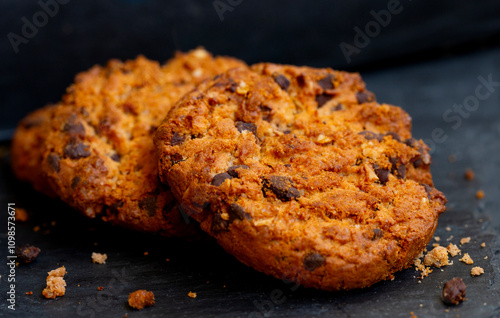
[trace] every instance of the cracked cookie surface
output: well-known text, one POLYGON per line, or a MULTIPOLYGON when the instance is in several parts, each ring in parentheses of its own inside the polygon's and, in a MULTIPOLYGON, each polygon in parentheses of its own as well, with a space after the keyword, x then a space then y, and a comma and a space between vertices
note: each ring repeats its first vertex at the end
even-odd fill
POLYGON ((391 277, 393 273, 409 266, 434 234, 438 217, 445 209, 446 198, 433 187, 428 146, 411 136, 411 118, 401 108, 376 102, 374 94, 365 89, 365 85, 358 74, 322 69, 270 64, 256 64, 250 70, 245 68, 233 69, 201 84, 177 103, 154 135, 158 151, 160 179, 169 185, 183 210, 200 223, 202 229, 216 238, 221 246, 245 264, 279 279, 290 279, 304 286, 328 290, 361 288, 391 277))

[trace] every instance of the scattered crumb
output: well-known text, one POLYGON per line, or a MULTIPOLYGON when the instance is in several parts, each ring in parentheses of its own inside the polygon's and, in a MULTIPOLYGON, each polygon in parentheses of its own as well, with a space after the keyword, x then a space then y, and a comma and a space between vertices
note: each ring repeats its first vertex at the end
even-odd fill
POLYGON ((471 238, 469 237, 465 237, 461 239, 460 242, 461 245, 468 244, 470 242, 471 238))
POLYGON ((15 213, 15 220, 19 222, 24 222, 28 221, 29 217, 29 216, 25 209, 21 208, 16 208, 15 213))
POLYGON ((454 236, 452 235, 445 240, 450 241, 452 240, 454 236))
POLYGON ((93 263, 104 264, 106 263, 107 255, 108 254, 104 254, 98 253, 93 252, 91 258, 93 263))
POLYGON ((456 277, 445 283, 442 293, 443 300, 446 304, 453 305, 457 305, 458 303, 466 300, 465 295, 466 297, 466 286, 461 278, 456 277))
POLYGON ((433 243, 432 246, 435 247, 440 246, 440 244, 438 243, 433 243))
POLYGON ((471 268, 471 275, 474 276, 478 276, 484 273, 484 269, 478 266, 471 268))
POLYGON ((461 254, 461 250, 455 244, 451 243, 447 246, 447 249, 450 255, 453 257, 459 254, 461 254))
POLYGON ((188 296, 192 298, 196 298, 197 297, 197 293, 191 292, 191 290, 188 294, 188 296))
POLYGON ((105 288, 103 287, 97 287, 98 292, 99 291, 101 291, 105 288))
POLYGON ((140 310, 146 307, 152 306, 155 303, 154 294, 153 292, 144 290, 138 290, 131 293, 129 295, 128 302, 130 307, 140 310))
POLYGON ((448 226, 444 229, 449 232, 451 231, 451 227, 448 226))
POLYGON ((42 293, 45 297, 49 299, 53 299, 59 296, 64 296, 65 292, 66 283, 63 277, 67 273, 65 267, 63 266, 48 272, 48 276, 46 280, 47 286, 42 293))
POLYGON ((441 240, 439 236, 435 236, 434 239, 437 243, 438 242, 441 240))
POLYGON ((451 163, 455 163, 457 159, 455 155, 453 154, 452 154, 448 156, 448 161, 451 163))
POLYGON ((40 226, 38 225, 36 225, 33 229, 34 232, 38 232, 40 230, 40 226))
POLYGON ((146 251, 145 253, 144 251, 144 256, 148 256, 149 254, 150 253, 146 251))
POLYGON ((437 246, 439 247, 436 247, 425 255, 424 260, 424 264, 427 266, 431 266, 440 267, 448 265, 452 265, 453 264, 448 262, 448 252, 446 248, 441 246, 437 246))
POLYGON ((29 296, 33 295, 33 292, 31 291, 27 291, 29 292, 24 293, 29 296))
POLYGON ((470 257, 468 253, 465 253, 463 257, 459 260, 465 263, 471 265, 469 264, 473 264, 473 260, 470 257))
POLYGON ((17 261, 24 264, 31 263, 35 261, 41 250, 37 247, 33 246, 29 244, 25 244, 17 247, 16 246, 15 253, 17 257, 17 261))
POLYGON ((476 193, 476 198, 479 199, 483 199, 485 195, 484 191, 482 190, 478 190, 476 193))
POLYGON ((419 318, 412 312, 410 312, 410 316, 411 314, 410 318, 419 318))
POLYGON ((449 309, 448 308, 443 311, 448 312, 449 312, 449 309))
POLYGON ((488 256, 485 256, 484 258, 485 260, 488 259, 488 256))
POLYGON ((469 181, 474 179, 475 178, 475 174, 472 169, 468 168, 470 169, 466 169, 464 177, 466 180, 470 180, 469 181))
POLYGON ((483 243, 480 244, 482 245, 479 245, 483 248, 487 246, 486 245, 484 241, 483 243))

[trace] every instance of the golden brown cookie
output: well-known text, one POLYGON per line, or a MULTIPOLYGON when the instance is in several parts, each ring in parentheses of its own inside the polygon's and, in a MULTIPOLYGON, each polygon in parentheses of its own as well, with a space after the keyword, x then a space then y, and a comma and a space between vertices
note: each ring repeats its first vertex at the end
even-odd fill
POLYGON ((161 181, 170 184, 173 193, 190 216, 200 222, 202 229, 217 239, 219 244, 245 264, 279 279, 291 279, 304 286, 330 290, 361 288, 391 277, 393 273, 409 266, 434 234, 438 217, 445 209, 445 196, 433 187, 429 170, 430 158, 426 144, 411 138, 410 116, 399 107, 376 103, 374 94, 367 91, 359 75, 325 69, 264 64, 257 64, 250 70, 243 68, 231 70, 210 81, 204 82, 177 103, 155 134, 161 181))
POLYGON ((237 66, 246 66, 243 62, 232 58, 214 57, 202 48, 186 53, 177 53, 175 57, 162 66, 141 56, 133 60, 123 62, 113 59, 105 67, 97 66, 77 75, 74 84, 69 87, 59 106, 52 111, 43 143, 42 159, 38 164, 51 188, 62 200, 91 218, 98 217, 115 224, 137 230, 158 233, 168 236, 190 236, 197 232, 193 224, 186 226, 186 221, 177 208, 177 204, 168 187, 161 185, 158 178, 156 153, 152 138, 153 134, 170 107, 182 96, 194 88, 196 84, 221 72, 237 66))

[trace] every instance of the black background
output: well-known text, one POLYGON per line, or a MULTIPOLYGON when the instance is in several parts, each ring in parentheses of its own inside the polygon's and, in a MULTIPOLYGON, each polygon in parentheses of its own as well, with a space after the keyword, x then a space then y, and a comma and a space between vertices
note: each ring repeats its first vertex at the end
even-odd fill
POLYGON ((232 55, 251 63, 263 61, 299 64, 359 71, 378 100, 402 106, 413 117, 414 135, 433 145, 433 174, 436 186, 449 198, 448 211, 441 217, 436 234, 444 241, 453 234, 451 242, 458 243, 461 237, 471 236, 471 243, 462 247, 486 273, 480 277, 470 277, 470 267, 454 258, 454 266, 437 269, 420 283, 413 277, 419 275, 412 268, 398 273, 393 282, 383 282, 364 290, 341 293, 330 293, 301 288, 292 290, 290 285, 246 268, 211 242, 186 242, 133 233, 83 218, 60 202, 44 198, 13 178, 8 163, 8 140, 1 145, 0 200, 2 214, 0 224, 0 314, 28 317, 81 317, 101 316, 128 317, 199 316, 255 317, 268 316, 291 317, 409 317, 412 311, 420 317, 500 317, 500 169, 500 96, 498 87, 455 127, 443 119, 443 114, 475 93, 481 77, 500 81, 500 6, 494 1, 401 1, 402 12, 391 16, 391 21, 348 63, 340 47, 342 42, 353 44, 357 27, 363 29, 374 19, 370 12, 387 9, 388 1, 240 1, 220 19, 212 1, 73 0, 59 8, 59 12, 15 53, 8 37, 9 32, 22 36, 23 16, 30 20, 42 9, 36 1, 3 0, 0 4, 0 139, 9 140, 17 121, 31 110, 59 100, 76 73, 112 58, 133 58, 139 54, 164 62, 177 50, 188 50, 201 45, 216 54, 232 55), (18 243, 33 243, 43 250, 35 263, 17 268, 17 312, 7 310, 7 269, 5 265, 7 201, 29 210, 31 221, 17 226, 16 239, 18 243), (53 300, 42 299, 41 293, 47 272, 62 264, 68 268, 66 296, 53 300), (446 307, 439 298, 443 283, 455 276, 462 277, 468 286, 466 302, 456 307, 446 307), (153 307, 142 311, 131 310, 126 304, 128 293, 140 288, 154 290, 157 301, 153 307), (92 264, 89 257, 93 251, 108 253, 107 265, 92 264), (464 181, 465 168, 472 168, 476 173, 475 181, 464 181), (447 136, 439 141, 431 135, 438 128, 447 136), (475 193, 480 188, 487 194, 483 200, 476 200, 475 193), (186 296, 189 290, 199 293, 195 300, 186 296), (108 293, 97 292, 97 286, 103 286, 108 293), (282 300, 270 305, 273 295, 282 300), (486 248, 479 248, 480 242, 486 242, 486 248), (41 231, 32 231, 37 224, 41 231), (33 296, 24 295, 31 289, 33 296))

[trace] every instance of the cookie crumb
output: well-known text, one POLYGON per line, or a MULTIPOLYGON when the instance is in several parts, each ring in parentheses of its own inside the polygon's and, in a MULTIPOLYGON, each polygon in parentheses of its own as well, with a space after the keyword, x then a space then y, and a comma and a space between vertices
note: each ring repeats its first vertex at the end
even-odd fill
POLYGON ((412 312, 410 312, 410 316, 411 314, 410 318, 418 318, 417 315, 416 315, 412 312))
POLYGON ((150 253, 146 251, 145 253, 144 251, 144 256, 148 256, 149 254, 150 253))
POLYGON ((47 286, 42 293, 45 297, 49 299, 53 299, 59 296, 65 296, 65 291, 66 283, 63 277, 67 272, 64 266, 58 268, 48 272, 48 276, 46 280, 47 286))
POLYGON ((138 290, 129 294, 128 302, 130 307, 140 310, 146 307, 150 307, 151 306, 155 303, 154 294, 153 292, 144 290, 138 290))
POLYGON ((447 249, 450 255, 453 257, 459 254, 461 254, 461 250, 455 244, 451 243, 447 246, 447 249))
POLYGON ((26 210, 22 208, 16 208, 15 213, 15 218, 16 222, 24 222, 28 221, 29 217, 29 216, 26 210))
POLYGON ((468 253, 465 253, 463 257, 459 260, 465 263, 471 265, 469 264, 473 264, 473 260, 470 257, 468 253))
POLYGON ((455 277, 449 281, 444 285, 442 293, 443 297, 443 301, 447 304, 452 305, 457 305, 458 303, 466 300, 465 295, 466 297, 466 286, 461 278, 455 277))
POLYGON ((105 288, 103 287, 97 287, 98 292, 99 291, 101 291, 105 288))
POLYGON ((31 291, 27 291, 29 292, 24 293, 29 296, 33 295, 33 292, 31 291))
POLYGON ((468 244, 470 242, 471 238, 472 237, 465 237, 461 239, 460 242, 461 245, 468 244))
POLYGON ((170 262, 170 259, 168 258, 166 258, 166 262, 170 262))
POLYGON ((450 241, 452 240, 454 236, 452 235, 445 240, 450 241))
POLYGON ((452 231, 451 230, 451 227, 448 226, 444 229, 448 232, 452 231))
POLYGON ((474 179, 475 178, 475 174, 472 169, 468 168, 469 169, 466 169, 464 177, 465 179, 470 181, 474 179))
POLYGON ((482 199, 484 198, 485 194, 483 190, 478 190, 476 193, 476 198, 481 200, 482 199))
POLYGON ((448 262, 448 252, 446 248, 441 246, 437 246, 439 247, 436 247, 425 255, 424 260, 424 264, 427 266, 431 266, 440 267, 448 265, 452 265, 453 264, 448 262))
POLYGON ((107 254, 105 254, 97 253, 93 252, 91 258, 92 258, 92 262, 95 263, 101 264, 105 264, 107 259, 107 254))
POLYGON ((41 250, 37 247, 33 246, 29 244, 25 244, 15 248, 15 253, 17 257, 17 261, 20 263, 26 264, 31 263, 35 261, 41 250))
POLYGON ((485 260, 488 259, 488 256, 485 256, 484 258, 485 260))
POLYGON ((483 248, 487 246, 486 245, 484 241, 483 243, 480 244, 482 245, 479 245, 483 248))
POLYGON ((484 273, 484 269, 478 266, 471 268, 471 275, 474 276, 478 276, 484 273))
POLYGON ((197 293, 191 292, 191 290, 188 294, 188 296, 192 298, 196 298, 197 297, 197 293))
POLYGON ((439 236, 435 236, 434 239, 437 243, 438 242, 441 240, 439 236))
POLYGON ((456 156, 457 155, 452 154, 448 156, 448 161, 451 163, 455 163, 457 159, 456 156))
POLYGON ((40 230, 40 226, 39 225, 35 225, 37 226, 34 226, 33 230, 34 232, 38 232, 40 230))

